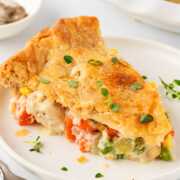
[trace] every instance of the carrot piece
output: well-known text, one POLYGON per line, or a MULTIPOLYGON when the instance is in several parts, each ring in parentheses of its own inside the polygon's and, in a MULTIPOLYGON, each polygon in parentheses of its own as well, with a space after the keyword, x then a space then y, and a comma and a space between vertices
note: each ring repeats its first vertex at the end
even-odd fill
POLYGON ((75 135, 72 134, 72 128, 73 126, 72 119, 71 119, 67 117, 65 119, 65 128, 66 136, 70 141, 74 142, 76 139, 75 135))
POLYGON ((89 121, 87 120, 85 120, 81 119, 80 123, 79 128, 82 129, 87 132, 91 133, 96 131, 97 129, 93 127, 89 121))
POLYGON ((34 120, 31 114, 26 113, 28 112, 23 112, 21 116, 20 117, 19 121, 19 125, 24 126, 32 125, 34 122, 34 120))
POLYGON ((175 131, 173 130, 168 133, 171 134, 174 138, 175 134, 175 131))
POLYGON ((117 137, 118 135, 118 131, 115 130, 111 128, 109 128, 108 127, 107 132, 110 138, 117 137))
POLYGON ((175 135, 175 131, 173 130, 172 130, 171 131, 167 133, 166 138, 169 134, 170 135, 174 137, 175 135))
POLYGON ((81 139, 79 143, 80 147, 80 151, 83 152, 88 152, 89 150, 88 151, 87 141, 85 139, 81 139))

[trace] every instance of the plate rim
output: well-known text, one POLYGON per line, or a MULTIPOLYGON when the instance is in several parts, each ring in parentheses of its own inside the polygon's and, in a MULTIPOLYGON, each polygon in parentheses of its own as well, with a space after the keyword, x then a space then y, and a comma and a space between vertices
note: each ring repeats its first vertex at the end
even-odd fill
MULTIPOLYGON (((10 158, 14 159, 17 163, 26 168, 26 169, 31 171, 37 175, 47 176, 50 178, 62 178, 63 180, 63 175, 61 174, 58 175, 48 171, 30 162, 26 159, 13 150, 8 144, 2 136, 0 136, 0 148, 6 152, 10 157, 10 158)), ((153 46, 170 51, 173 53, 175 53, 180 56, 180 50, 176 48, 171 46, 164 43, 158 42, 158 41, 141 38, 136 38, 132 36, 107 36, 103 37, 105 42, 108 41, 112 41, 116 40, 121 41, 121 40, 126 41, 134 41, 134 42, 148 45, 153 46)), ((178 169, 176 169, 170 172, 153 178, 153 179, 167 177, 165 176, 170 175, 177 172, 179 170, 180 173, 180 168, 178 169)), ((68 177, 69 180, 75 180, 70 178, 72 177, 68 177)), ((0 88, 0 91, 3 91, 3 88, 0 88)), ((108 44, 107 45, 108 47, 108 44)))
POLYGON ((152 12, 139 12, 135 10, 131 9, 128 8, 128 3, 120 2, 119 2, 116 0, 106 0, 107 3, 109 3, 118 8, 123 12, 129 16, 146 24, 149 25, 153 26, 162 30, 180 34, 180 30, 176 27, 180 27, 180 21, 177 21, 175 18, 172 22, 172 20, 165 21, 164 17, 163 15, 165 14, 161 13, 159 15, 159 11, 157 11, 163 7, 164 7, 165 10, 169 9, 169 13, 166 13, 165 16, 169 17, 169 14, 172 12, 176 13, 177 16, 180 16, 180 11, 179 13, 180 6, 180 5, 179 5, 175 3, 163 1, 159 2, 158 3, 155 9, 150 11, 152 12))

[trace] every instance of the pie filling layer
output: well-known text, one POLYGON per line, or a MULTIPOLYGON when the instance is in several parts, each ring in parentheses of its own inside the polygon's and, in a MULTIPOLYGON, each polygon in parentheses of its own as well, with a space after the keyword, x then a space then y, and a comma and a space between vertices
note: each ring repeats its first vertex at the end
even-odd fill
POLYGON ((40 91, 31 92, 27 92, 24 89, 25 95, 17 95, 11 99, 10 108, 13 113, 18 121, 20 125, 25 126, 35 124, 40 124, 46 128, 51 134, 63 134, 72 142, 76 143, 79 147, 82 152, 89 152, 103 156, 108 159, 114 160, 121 159, 127 159, 143 161, 150 161, 156 158, 164 160, 172 160, 172 156, 171 153, 173 137, 173 132, 169 132, 164 138, 164 141, 160 144, 152 146, 147 145, 143 137, 135 137, 133 138, 125 137, 119 132, 105 125, 98 122, 94 119, 82 119, 74 116, 69 109, 62 107, 61 105, 51 101, 40 91))

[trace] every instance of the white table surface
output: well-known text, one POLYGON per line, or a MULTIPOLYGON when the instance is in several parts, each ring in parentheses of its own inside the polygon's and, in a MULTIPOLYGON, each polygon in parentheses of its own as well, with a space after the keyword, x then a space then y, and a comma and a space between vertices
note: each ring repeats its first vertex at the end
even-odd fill
MULTIPOLYGON (((163 31, 144 24, 139 23, 121 12, 118 8, 108 3, 103 0, 56 0, 44 0, 44 2, 41 10, 35 21, 32 23, 30 27, 23 32, 17 36, 13 38, 0 41, 0 60, 1 62, 11 55, 19 49, 24 46, 25 42, 34 34, 44 27, 50 25, 57 19, 63 17, 75 16, 84 15, 91 15, 96 16, 100 19, 103 36, 124 36, 150 39, 153 40, 168 44, 177 48, 180 48, 180 35, 168 32, 163 31)), ((40 178, 34 176, 34 175, 18 165, 4 152, 0 149, 0 159, 7 163, 12 170, 17 174, 22 176, 29 180, 39 180, 40 178)))

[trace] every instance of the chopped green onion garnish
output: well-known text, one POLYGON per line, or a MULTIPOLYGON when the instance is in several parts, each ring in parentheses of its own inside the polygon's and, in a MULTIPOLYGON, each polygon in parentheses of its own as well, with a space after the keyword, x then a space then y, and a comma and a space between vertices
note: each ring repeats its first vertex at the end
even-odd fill
POLYGON ((147 76, 143 75, 142 77, 144 80, 148 79, 147 76))
POLYGON ((136 91, 142 89, 142 85, 140 83, 136 82, 132 84, 131 84, 130 88, 132 89, 130 90, 136 91))
POLYGON ((100 173, 97 173, 95 176, 95 178, 100 178, 104 177, 104 175, 100 173))
POLYGON ((101 80, 97 80, 96 83, 97 87, 99 88, 103 86, 103 81, 101 80))
POLYGON ((74 88, 78 88, 79 82, 75 80, 69 80, 68 83, 69 87, 74 88))
POLYGON ((29 144, 32 144, 33 147, 30 149, 28 150, 32 152, 34 151, 40 153, 41 153, 41 150, 43 146, 43 144, 40 140, 40 136, 38 136, 35 140, 26 142, 29 144))
POLYGON ((108 89, 104 88, 101 88, 101 94, 106 97, 110 94, 109 93, 108 89))
POLYGON ((64 60, 67 64, 71 64, 73 60, 72 56, 68 55, 66 55, 64 56, 64 60))
POLYGON ((115 64, 119 62, 118 58, 116 57, 112 57, 111 61, 112 61, 113 64, 115 64))
POLYGON ((154 118, 153 117, 152 115, 148 114, 143 114, 142 116, 141 114, 140 121, 142 123, 147 123, 152 122, 154 118))
POLYGON ((113 112, 118 112, 120 108, 120 105, 115 103, 111 103, 113 104, 110 104, 110 107, 113 112))
POLYGON ((60 169, 63 171, 68 171, 68 168, 64 166, 60 169))
POLYGON ((40 79, 39 77, 39 81, 44 84, 49 84, 51 82, 49 80, 41 77, 40 79))
POLYGON ((91 59, 87 62, 90 64, 94 66, 100 66, 104 64, 102 62, 98 60, 91 59))

